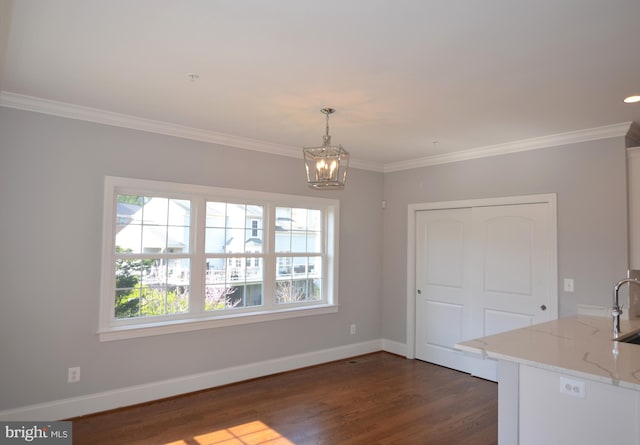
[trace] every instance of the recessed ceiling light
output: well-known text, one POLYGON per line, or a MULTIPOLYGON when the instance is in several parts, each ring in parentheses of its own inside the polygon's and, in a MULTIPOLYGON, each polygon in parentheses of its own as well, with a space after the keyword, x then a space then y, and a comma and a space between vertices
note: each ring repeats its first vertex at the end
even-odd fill
POLYGON ((626 97, 624 100, 625 103, 635 103, 640 102, 640 95, 631 95, 633 96, 626 97))

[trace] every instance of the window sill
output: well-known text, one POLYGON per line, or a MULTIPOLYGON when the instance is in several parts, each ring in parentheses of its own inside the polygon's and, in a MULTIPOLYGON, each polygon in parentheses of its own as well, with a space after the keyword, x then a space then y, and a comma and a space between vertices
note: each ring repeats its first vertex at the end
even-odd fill
POLYGON ((109 327, 99 331, 98 334, 100 342, 160 335, 231 326, 294 318, 338 312, 338 305, 327 304, 308 307, 290 308, 268 312, 248 313, 218 316, 214 318, 200 319, 185 319, 152 323, 147 323, 109 327))

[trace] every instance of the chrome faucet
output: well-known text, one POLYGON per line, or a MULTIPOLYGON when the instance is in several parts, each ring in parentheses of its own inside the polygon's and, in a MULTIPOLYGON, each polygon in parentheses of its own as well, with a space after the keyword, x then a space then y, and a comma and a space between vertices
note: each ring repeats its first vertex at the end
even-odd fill
POLYGON ((620 316, 623 312, 622 309, 622 305, 619 304, 619 290, 622 285, 626 283, 634 283, 640 285, 640 281, 634 278, 628 278, 619 281, 614 288, 614 293, 612 313, 613 321, 613 333, 614 339, 617 339, 620 333, 620 316))

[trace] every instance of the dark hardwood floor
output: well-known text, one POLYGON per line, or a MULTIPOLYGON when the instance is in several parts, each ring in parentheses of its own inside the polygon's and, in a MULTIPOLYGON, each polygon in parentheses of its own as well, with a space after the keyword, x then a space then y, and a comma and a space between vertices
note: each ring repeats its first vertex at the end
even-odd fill
POLYGON ((497 384, 442 367, 380 352, 344 360, 112 411, 72 419, 74 444, 106 445, 127 444, 193 445, 290 444, 348 444, 415 444, 480 445, 497 444, 497 384))

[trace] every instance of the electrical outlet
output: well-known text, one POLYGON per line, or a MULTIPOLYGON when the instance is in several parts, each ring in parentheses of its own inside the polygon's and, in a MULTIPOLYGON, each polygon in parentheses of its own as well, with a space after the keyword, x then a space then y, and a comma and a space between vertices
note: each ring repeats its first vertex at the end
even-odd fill
POLYGON ((579 398, 585 398, 586 394, 585 393, 585 382, 569 379, 565 377, 560 377, 560 393, 568 395, 579 398))
POLYGON ((350 333, 351 335, 355 335, 356 333, 356 324, 351 324, 350 327, 350 333))
POLYGON ((72 368, 68 368, 68 383, 74 383, 80 381, 80 367, 70 367, 72 368))

